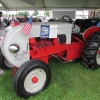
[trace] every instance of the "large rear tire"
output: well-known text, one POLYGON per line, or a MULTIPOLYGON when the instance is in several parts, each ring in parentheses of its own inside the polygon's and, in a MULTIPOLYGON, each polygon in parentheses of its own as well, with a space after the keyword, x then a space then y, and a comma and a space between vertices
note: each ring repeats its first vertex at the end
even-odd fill
POLYGON ((27 98, 31 96, 33 96, 45 89, 48 85, 50 81, 51 77, 51 72, 48 65, 44 62, 39 60, 32 60, 25 62, 17 71, 14 77, 14 87, 15 91, 20 97, 27 98))
POLYGON ((91 35, 91 37, 89 41, 88 41, 86 46, 83 51, 84 52, 82 57, 83 59, 83 64, 88 68, 92 69, 96 69, 100 67, 100 32, 95 33, 92 37, 91 35))
POLYGON ((6 60, 6 59, 3 55, 1 51, 0 52, 0 68, 3 69, 7 70, 13 68, 14 66, 6 60))

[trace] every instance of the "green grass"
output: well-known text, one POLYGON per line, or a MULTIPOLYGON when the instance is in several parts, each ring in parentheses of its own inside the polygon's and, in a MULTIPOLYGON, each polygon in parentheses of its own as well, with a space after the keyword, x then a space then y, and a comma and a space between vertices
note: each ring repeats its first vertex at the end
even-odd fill
MULTIPOLYGON (((91 70, 87 69, 83 66, 81 61, 77 61, 64 64, 60 63, 58 60, 54 59, 49 62, 49 65, 51 69, 52 73, 51 81, 47 89, 41 92, 35 96, 33 97, 31 97, 27 100, 100 100, 100 69, 96 70, 91 70)), ((14 90, 13 81, 13 76, 11 74, 12 70, 10 71, 3 71, 5 72, 4 75, 0 76, 0 100, 26 100, 17 96, 14 90)))

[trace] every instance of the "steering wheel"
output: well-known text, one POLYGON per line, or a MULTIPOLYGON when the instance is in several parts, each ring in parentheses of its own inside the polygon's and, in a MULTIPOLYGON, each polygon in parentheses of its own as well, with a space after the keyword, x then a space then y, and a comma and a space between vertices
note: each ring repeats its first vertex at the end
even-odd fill
POLYGON ((49 19, 48 23, 49 22, 55 22, 55 19, 49 19))
POLYGON ((66 15, 65 14, 62 18, 62 21, 69 22, 67 23, 72 23, 74 26, 73 25, 72 29, 75 28, 75 22, 72 20, 72 18, 66 15))

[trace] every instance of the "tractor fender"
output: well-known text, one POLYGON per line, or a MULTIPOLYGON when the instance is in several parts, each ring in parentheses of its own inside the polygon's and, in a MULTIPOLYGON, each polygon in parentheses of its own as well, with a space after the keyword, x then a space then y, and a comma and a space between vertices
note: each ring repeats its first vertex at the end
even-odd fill
POLYGON ((11 28, 7 28, 10 30, 5 29, 4 31, 6 34, 6 31, 8 31, 6 35, 3 37, 2 35, 2 38, 4 38, 1 48, 2 53, 7 60, 8 61, 13 65, 17 67, 20 67, 22 64, 30 59, 29 52, 29 46, 28 48, 29 42, 29 36, 25 34, 22 32, 22 28, 24 27, 24 22, 23 24, 16 26, 12 26, 14 27, 8 26, 11 28), (13 44, 14 44, 18 45, 19 49, 18 52, 14 53, 9 50, 9 47, 13 44))
POLYGON ((85 41, 88 41, 90 37, 91 36, 97 32, 100 31, 100 27, 96 26, 93 26, 91 27, 86 30, 85 31, 82 35, 85 41))

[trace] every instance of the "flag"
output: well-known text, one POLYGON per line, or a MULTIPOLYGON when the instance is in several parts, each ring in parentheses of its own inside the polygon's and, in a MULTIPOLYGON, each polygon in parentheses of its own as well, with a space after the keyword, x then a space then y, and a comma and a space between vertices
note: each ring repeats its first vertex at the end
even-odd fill
POLYGON ((97 26, 100 27, 100 20, 99 23, 98 22, 97 26))
POLYGON ((33 20, 32 16, 31 16, 28 21, 29 22, 26 22, 22 30, 23 33, 29 35, 30 33, 30 32, 32 25, 33 20))

